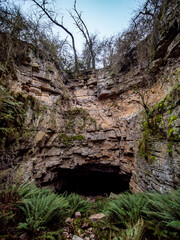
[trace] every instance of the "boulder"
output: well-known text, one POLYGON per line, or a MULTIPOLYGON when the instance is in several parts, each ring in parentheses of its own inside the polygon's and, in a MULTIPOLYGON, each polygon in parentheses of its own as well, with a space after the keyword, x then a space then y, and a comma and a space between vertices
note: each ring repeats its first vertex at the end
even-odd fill
POLYGON ((72 239, 73 240, 83 240, 83 239, 76 235, 74 235, 72 239))
POLYGON ((101 213, 97 213, 99 214, 94 214, 89 217, 89 220, 93 221, 91 222, 96 222, 102 220, 105 216, 105 214, 101 213))
POLYGON ((74 216, 77 220, 77 218, 81 218, 82 216, 80 212, 75 212, 74 216))

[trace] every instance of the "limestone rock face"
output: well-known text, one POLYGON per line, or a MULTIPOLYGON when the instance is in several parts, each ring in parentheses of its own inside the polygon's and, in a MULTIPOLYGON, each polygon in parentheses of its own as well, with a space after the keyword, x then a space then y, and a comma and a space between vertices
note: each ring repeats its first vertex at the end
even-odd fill
POLYGON ((139 152, 136 153, 135 163, 135 167, 133 172, 133 176, 131 180, 132 187, 134 191, 139 190, 143 191, 147 190, 150 191, 155 190, 159 192, 165 192, 170 189, 179 187, 180 183, 180 123, 179 119, 180 115, 179 98, 180 100, 180 86, 178 83, 169 95, 167 95, 166 98, 157 105, 158 113, 152 118, 159 117, 158 123, 156 122, 156 127, 155 131, 151 131, 151 135, 147 136, 147 128, 144 139, 139 142, 146 141, 144 146, 146 146, 146 154, 139 154, 139 152), (170 101, 174 103, 174 107, 166 102, 170 101), (159 107, 164 109, 159 112, 159 107), (171 107, 171 111, 167 110, 171 107))
MULTIPOLYGON (((180 185, 179 157, 180 153, 179 139, 171 140, 172 155, 166 139, 150 139, 151 153, 155 158, 153 162, 148 162, 138 156, 138 145, 143 133, 142 122, 145 115, 142 105, 142 100, 135 89, 138 88, 144 94, 146 102, 150 109, 167 95, 171 86, 180 82, 179 76, 180 50, 179 51, 180 38, 176 30, 169 28, 158 44, 158 49, 149 72, 139 66, 135 66, 129 71, 123 71, 116 75, 106 70, 99 70, 92 72, 84 73, 76 79, 71 79, 56 69, 55 65, 50 61, 44 60, 36 56, 33 51, 29 51, 28 61, 16 66, 16 77, 10 77, 3 81, 16 93, 21 93, 27 96, 32 96, 26 110, 26 117, 21 138, 11 142, 0 150, 0 181, 29 182, 34 182, 38 185, 45 186, 58 190, 65 186, 61 177, 63 171, 68 169, 73 170, 81 174, 80 169, 86 169, 85 166, 90 166, 91 171, 111 173, 116 172, 129 183, 132 191, 154 190, 162 192, 180 185)), ((180 129, 179 116, 179 101, 177 97, 177 105, 171 114, 163 113, 162 119, 167 127, 169 123, 169 117, 178 117, 172 123, 176 129, 180 129)))

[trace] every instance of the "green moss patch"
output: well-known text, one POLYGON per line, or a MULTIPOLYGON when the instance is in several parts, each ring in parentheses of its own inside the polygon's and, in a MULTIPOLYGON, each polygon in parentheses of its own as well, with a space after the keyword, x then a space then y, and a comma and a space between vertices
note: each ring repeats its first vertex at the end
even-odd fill
POLYGON ((24 96, 20 94, 16 95, 8 91, 6 87, 0 86, 0 139, 1 137, 0 143, 1 147, 9 142, 18 138, 22 133, 22 129, 26 115, 25 104, 26 100, 24 96))
POLYGON ((33 129, 25 129, 24 126, 26 117, 26 113, 30 107, 33 111, 33 115, 32 118, 35 119, 38 115, 46 112, 46 106, 44 106, 40 107, 39 102, 34 98, 33 97, 22 92, 18 93, 14 93, 9 90, 8 87, 3 87, 5 86, 0 85, 0 148, 7 147, 10 143, 18 141, 21 136, 24 140, 24 138, 28 138, 31 134, 33 129))
POLYGON ((62 143, 66 145, 66 147, 68 147, 72 145, 74 141, 82 141, 84 140, 84 136, 83 136, 79 134, 73 135, 69 135, 64 132, 59 135, 59 139, 62 143))

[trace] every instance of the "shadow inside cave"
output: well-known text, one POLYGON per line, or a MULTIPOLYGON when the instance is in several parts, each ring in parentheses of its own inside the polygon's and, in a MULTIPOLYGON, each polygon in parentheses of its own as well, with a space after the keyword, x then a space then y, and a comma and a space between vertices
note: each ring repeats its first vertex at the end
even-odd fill
POLYGON ((74 169, 59 169, 58 174, 58 180, 56 185, 56 189, 58 193, 68 192, 69 193, 74 192, 86 196, 100 196, 109 195, 111 192, 117 194, 129 190, 129 183, 131 175, 129 174, 119 174, 120 168, 115 166, 99 165, 86 164, 86 165, 79 166, 74 169))

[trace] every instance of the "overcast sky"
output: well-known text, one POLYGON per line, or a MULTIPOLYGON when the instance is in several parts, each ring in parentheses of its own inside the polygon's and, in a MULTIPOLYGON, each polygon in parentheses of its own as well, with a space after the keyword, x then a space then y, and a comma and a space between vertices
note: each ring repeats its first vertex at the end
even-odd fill
MULTIPOLYGON (((103 36, 112 35, 112 34, 117 33, 121 31, 128 26, 129 21, 132 16, 133 11, 138 8, 140 1, 141 3, 144 1, 140 0, 77 0, 77 9, 82 11, 82 16, 91 32, 95 31, 100 32, 103 36)), ((74 0, 60 0, 56 2, 58 2, 61 9, 65 12, 65 9, 72 9, 74 0)))
MULTIPOLYGON (((82 12, 82 17, 86 24, 88 28, 90 33, 98 33, 100 38, 107 37, 117 34, 121 32, 127 28, 130 20, 133 15, 134 11, 145 1, 143 0, 77 0, 77 9, 82 12)), ((67 10, 71 10, 73 7, 74 0, 56 0, 56 5, 55 10, 58 12, 60 16, 64 16, 63 20, 64 26, 68 28, 75 36, 77 49, 81 49, 82 43, 82 38, 76 27, 74 25, 72 19, 71 19, 67 10)), ((16 0, 15 3, 21 2, 21 7, 27 10, 31 10, 30 5, 31 1, 29 0, 27 5, 22 5, 22 1, 16 0)), ((65 36, 61 29, 60 35, 65 36)))

